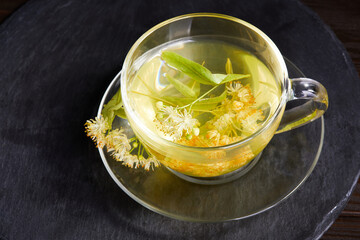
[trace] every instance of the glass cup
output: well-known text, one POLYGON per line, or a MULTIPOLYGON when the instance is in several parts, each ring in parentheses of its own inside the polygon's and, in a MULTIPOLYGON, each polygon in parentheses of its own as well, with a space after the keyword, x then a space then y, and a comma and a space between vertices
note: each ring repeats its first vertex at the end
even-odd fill
POLYGON ((280 52, 270 38, 257 28, 246 22, 230 16, 210 13, 194 13, 173 18, 159 24, 149 30, 137 40, 128 53, 123 65, 121 77, 121 93, 125 111, 129 122, 135 134, 151 153, 164 165, 177 175, 189 181, 208 184, 225 182, 241 175, 248 171, 260 157, 263 150, 275 134, 293 129, 308 123, 322 116, 328 107, 328 98, 326 89, 317 81, 306 78, 289 79, 284 59, 280 52), (162 138, 147 127, 142 120, 142 113, 134 111, 128 91, 136 73, 134 66, 137 60, 150 50, 168 42, 180 39, 199 36, 220 36, 226 41, 240 43, 241 48, 251 48, 251 52, 269 69, 280 89, 279 103, 274 112, 256 132, 241 141, 218 147, 197 147, 181 145, 162 138), (296 99, 307 100, 294 108, 285 111, 286 103, 296 99))

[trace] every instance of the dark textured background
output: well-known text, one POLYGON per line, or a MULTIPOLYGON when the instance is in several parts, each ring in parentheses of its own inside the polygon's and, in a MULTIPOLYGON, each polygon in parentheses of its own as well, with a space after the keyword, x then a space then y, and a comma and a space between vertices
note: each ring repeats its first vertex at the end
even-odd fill
POLYGON ((157 237, 164 238, 218 238, 301 239, 319 237, 344 207, 351 188, 359 171, 359 132, 357 107, 355 100, 359 91, 359 80, 348 55, 331 31, 315 16, 296 1, 259 1, 250 2, 224 1, 220 2, 202 1, 195 2, 155 1, 149 3, 138 1, 127 2, 123 1, 30 1, 0 26, 0 79, 2 86, 0 93, 1 124, 0 129, 1 158, 0 171, 0 239, 97 239, 102 238, 129 239, 157 237), (219 12, 242 18, 257 26, 272 38, 284 54, 301 68, 305 74, 319 80, 328 88, 331 106, 325 116, 326 134, 324 150, 314 172, 303 186, 289 199, 272 210, 247 220, 217 224, 194 224, 175 221, 155 214, 135 203, 120 190, 106 173, 96 150, 84 136, 83 125, 84 120, 94 116, 100 99, 107 85, 119 70, 123 59, 130 46, 142 33, 155 24, 172 16, 195 11, 219 12))

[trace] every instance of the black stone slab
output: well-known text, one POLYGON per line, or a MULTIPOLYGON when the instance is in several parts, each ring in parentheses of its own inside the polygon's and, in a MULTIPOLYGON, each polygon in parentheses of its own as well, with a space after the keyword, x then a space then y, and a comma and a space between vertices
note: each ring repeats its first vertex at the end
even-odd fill
POLYGON ((282 0, 266 1, 261 0, 243 1, 228 0, 218 1, 157 0, 147 1, 77 1, 73 0, 57 1, 34 0, 27 3, 0 26, 0 197, 0 239, 317 239, 327 229, 344 207, 359 175, 359 151, 360 147, 358 94, 360 90, 360 81, 347 53, 330 29, 313 13, 297 1, 282 0), (309 179, 288 199, 269 211, 244 220, 213 224, 203 224, 183 222, 160 216, 139 205, 118 188, 106 171, 96 150, 84 133, 83 125, 86 120, 95 116, 99 102, 106 88, 121 67, 123 59, 134 41, 149 28, 170 17, 191 12, 216 12, 231 15, 245 20, 262 29, 278 46, 281 52, 298 66, 308 76, 318 80, 327 87, 331 105, 325 116, 325 143, 318 164, 309 179))

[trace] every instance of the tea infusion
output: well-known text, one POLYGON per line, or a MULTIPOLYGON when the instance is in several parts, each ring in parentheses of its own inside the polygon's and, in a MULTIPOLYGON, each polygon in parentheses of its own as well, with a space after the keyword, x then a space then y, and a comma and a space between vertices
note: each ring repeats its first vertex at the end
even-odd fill
POLYGON ((257 131, 261 126, 274 112, 279 102, 280 90, 273 76, 262 62, 253 55, 237 46, 223 41, 194 38, 169 43, 156 48, 150 51, 143 56, 140 61, 135 63, 133 71, 137 72, 129 89, 129 98, 133 108, 140 116, 143 121, 143 125, 165 139, 184 145, 200 147, 211 147, 225 145, 242 140, 257 131))
MULTIPOLYGON (((247 42, 229 43, 220 39, 205 37, 182 39, 162 45, 147 52, 135 61, 132 67, 133 78, 127 90, 132 108, 142 121, 142 125, 161 137, 179 144, 196 147, 210 147, 227 145, 241 140, 253 134, 271 117, 279 103, 280 95, 280 87, 267 67, 254 55, 250 53, 259 47, 253 43, 247 42)), ((96 143, 98 147, 106 146, 116 160, 130 167, 136 167, 143 166, 146 170, 160 165, 158 159, 164 160, 166 165, 177 171, 190 175, 207 177, 220 175, 234 170, 244 165, 253 159, 261 150, 268 139, 261 139, 255 145, 242 147, 238 154, 227 161, 217 163, 209 162, 189 163, 185 161, 160 155, 156 157, 135 138, 128 138, 122 129, 111 129, 112 122, 115 116, 126 117, 123 108, 120 91, 104 106, 101 117, 90 120, 85 124, 87 133, 96 143)), ((208 160, 217 159, 223 157, 208 155, 208 160)), ((255 51, 261 55, 261 50, 255 51)))

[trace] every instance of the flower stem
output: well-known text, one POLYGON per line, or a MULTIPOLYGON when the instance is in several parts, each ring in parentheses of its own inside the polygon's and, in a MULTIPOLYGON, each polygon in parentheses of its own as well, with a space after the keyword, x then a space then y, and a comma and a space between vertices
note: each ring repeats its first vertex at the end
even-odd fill
POLYGON ((152 154, 148 152, 148 150, 144 147, 145 152, 147 153, 148 157, 152 156, 152 154))
POLYGON ((142 146, 141 156, 143 156, 143 155, 145 148, 146 147, 142 146))
POLYGON ((214 111, 207 110, 197 109, 193 109, 194 112, 203 112, 210 113, 216 116, 218 116, 218 114, 214 113, 214 111))
POLYGON ((142 145, 140 144, 139 143, 138 150, 138 156, 142 156, 140 154, 140 150, 142 145))
POLYGON ((189 105, 191 109, 191 106, 203 98, 218 87, 219 86, 221 85, 217 85, 215 86, 201 96, 195 100, 191 103, 183 106, 178 108, 181 109, 188 107, 189 105))

